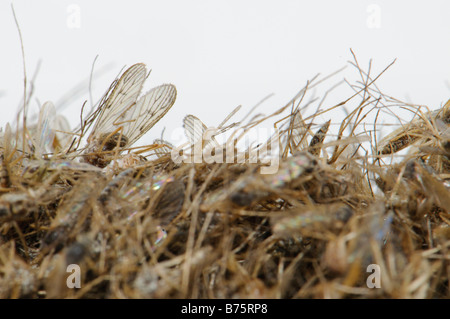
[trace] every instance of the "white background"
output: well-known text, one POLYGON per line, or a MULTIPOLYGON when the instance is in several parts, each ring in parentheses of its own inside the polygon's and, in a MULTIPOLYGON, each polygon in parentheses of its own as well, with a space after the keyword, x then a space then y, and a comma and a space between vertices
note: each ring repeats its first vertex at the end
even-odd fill
MULTIPOLYGON (((216 1, 208 0, 132 1, 30 1, 12 1, 23 37, 27 77, 31 81, 40 60, 40 67, 34 82, 34 94, 30 107, 37 110, 39 105, 48 100, 53 101, 60 112, 68 118, 74 127, 78 123, 81 106, 86 99, 90 107, 88 81, 94 59, 98 54, 92 86, 93 102, 98 101, 122 68, 143 61, 152 71, 144 90, 163 83, 174 83, 178 90, 178 100, 169 112, 138 144, 149 143, 166 127, 166 137, 171 140, 170 132, 181 126, 183 117, 190 113, 199 117, 209 126, 218 125, 235 106, 242 105, 244 109, 237 118, 241 118, 250 108, 271 93, 276 94, 264 104, 260 111, 267 113, 285 104, 317 73, 328 74, 346 65, 351 58, 350 47, 365 70, 373 58, 373 74, 378 73, 396 58, 396 62, 377 83, 384 93, 409 102, 426 105, 432 109, 438 108, 450 98, 449 70, 450 52, 450 2, 445 0, 419 1, 365 1, 361 0, 341 1, 296 1, 238 0, 216 1), (82 83, 80 94, 73 95, 73 88, 82 83), (70 96, 63 104, 64 97, 70 96)), ((23 94, 23 69, 20 42, 9 1, 2 0, 0 4, 0 127, 14 119, 23 94)), ((350 80, 360 77, 355 69, 349 66, 342 75, 331 81, 329 87, 344 77, 350 80)), ((332 106, 349 96, 344 84, 342 89, 345 94, 328 100, 324 107, 332 106)), ((331 119, 335 126, 345 116, 341 109, 331 119)))

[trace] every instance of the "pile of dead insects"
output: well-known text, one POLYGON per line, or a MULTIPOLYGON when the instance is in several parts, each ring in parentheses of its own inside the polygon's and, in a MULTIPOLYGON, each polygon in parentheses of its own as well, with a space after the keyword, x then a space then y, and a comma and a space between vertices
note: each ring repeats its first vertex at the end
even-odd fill
MULTIPOLYGON (((229 159, 225 161, 191 163, 173 160, 173 146, 160 140, 143 153, 121 150, 108 154, 93 154, 105 161, 105 168, 82 160, 81 144, 72 141, 70 151, 61 147, 56 134, 52 140, 53 154, 41 154, 31 139, 43 129, 13 130, 9 127, 3 129, 1 153, 0 224, 0 298, 449 298, 450 251, 450 102, 434 112, 415 108, 415 117, 377 142, 356 131, 362 118, 374 110, 373 105, 385 107, 397 101, 383 95, 369 85, 355 86, 356 94, 344 102, 331 104, 331 108, 352 102, 357 104, 340 125, 336 134, 328 133, 330 122, 318 123, 314 116, 302 117, 302 104, 311 82, 288 105, 266 118, 256 117, 244 125, 240 122, 228 126, 228 131, 243 131, 286 110, 287 116, 277 122, 278 132, 265 143, 244 148, 205 142, 199 147, 216 146, 211 155, 229 159), (273 151, 273 140, 278 141, 277 170, 270 174, 263 174, 261 170, 271 164, 263 160, 260 150, 273 151)), ((193 124, 199 118, 186 116, 184 127, 193 139, 206 131, 201 124, 199 135, 193 124)), ((187 158, 194 148, 190 145, 176 154, 187 158)))

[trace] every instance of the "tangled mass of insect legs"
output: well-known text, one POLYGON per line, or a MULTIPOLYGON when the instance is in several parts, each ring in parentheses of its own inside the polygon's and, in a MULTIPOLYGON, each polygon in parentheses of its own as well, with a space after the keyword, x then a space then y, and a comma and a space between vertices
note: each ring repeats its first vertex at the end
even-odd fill
POLYGON ((172 145, 161 138, 146 147, 133 147, 134 143, 168 112, 175 102, 177 92, 174 85, 163 84, 140 96, 143 84, 148 75, 144 64, 133 65, 116 80, 98 106, 75 130, 70 130, 65 119, 57 115, 51 101, 42 105, 37 123, 27 122, 24 111, 23 124, 13 128, 8 124, 2 129, 0 147, 0 298, 7 298, 399 298, 448 298, 450 266, 450 101, 435 112, 407 104, 382 94, 375 84, 377 78, 362 70, 354 60, 362 81, 348 86, 355 92, 348 99, 336 103, 309 97, 312 89, 330 80, 331 76, 311 80, 289 103, 267 116, 261 114, 230 124, 226 123, 239 111, 238 107, 217 127, 208 127, 192 114, 182 120, 188 142, 184 145, 172 145), (381 114, 395 107, 404 107, 414 113, 414 118, 378 141, 381 114), (269 123, 276 131, 263 143, 238 144, 254 128, 269 123), (352 109, 341 123, 320 122, 319 116, 326 117, 328 111, 341 107, 352 109), (68 265, 78 265, 81 273, 79 288, 68 288, 68 265), (368 284, 369 265, 377 265, 380 277, 375 289, 368 284), (216 161, 189 161, 198 150, 212 156, 216 161), (277 159, 275 172, 264 174, 270 156, 277 159), (373 128, 368 128, 362 121, 374 114, 373 128), (222 145, 217 137, 227 132, 232 134, 222 145), (305 109, 315 105, 317 110, 307 117, 305 109), (338 127, 337 134, 330 131, 333 126, 338 127))

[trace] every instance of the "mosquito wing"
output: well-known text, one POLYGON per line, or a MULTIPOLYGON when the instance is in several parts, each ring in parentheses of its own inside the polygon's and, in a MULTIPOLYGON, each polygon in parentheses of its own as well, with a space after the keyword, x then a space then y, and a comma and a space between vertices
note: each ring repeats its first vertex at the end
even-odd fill
POLYGON ((142 88, 144 82, 147 76, 147 73, 145 64, 139 63, 132 66, 125 71, 120 78, 111 85, 110 94, 106 97, 105 101, 100 104, 99 110, 94 127, 90 135, 88 141, 98 137, 103 133, 110 133, 125 125, 126 124, 119 120, 124 117, 127 112, 135 105, 142 88))
POLYGON ((171 153, 171 152, 174 147, 172 144, 164 140, 160 139, 155 139, 153 142, 153 144, 158 144, 163 145, 162 147, 155 149, 155 153, 159 158, 167 155, 171 153))
POLYGON ((193 145, 199 141, 201 141, 203 137, 203 135, 206 131, 207 130, 207 126, 199 119, 196 116, 192 115, 187 115, 183 120, 183 125, 185 134, 191 144, 193 145))
POLYGON ((129 108, 127 112, 121 114, 117 120, 116 125, 121 125, 123 122, 124 128, 123 134, 128 138, 128 145, 131 145, 135 142, 158 122, 169 110, 175 102, 177 94, 177 91, 175 86, 171 84, 164 84, 152 89, 138 100, 135 106, 131 108, 129 108))

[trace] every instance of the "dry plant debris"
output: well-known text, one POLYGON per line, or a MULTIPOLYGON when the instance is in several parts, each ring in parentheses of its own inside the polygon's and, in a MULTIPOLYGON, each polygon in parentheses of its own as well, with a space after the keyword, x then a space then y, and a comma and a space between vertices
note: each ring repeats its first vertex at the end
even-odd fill
POLYGON ((209 128, 191 114, 183 120, 189 143, 176 151, 180 157, 189 158, 197 148, 225 161, 189 163, 173 159, 174 146, 161 139, 146 147, 133 147, 134 142, 152 127, 172 106, 176 97, 175 85, 163 85, 138 98, 147 73, 144 64, 133 65, 114 83, 95 111, 83 120, 79 128, 70 132, 62 119, 56 120, 54 106, 49 102, 43 105, 37 125, 27 121, 13 130, 9 124, 2 129, 0 156, 0 298, 450 298, 450 101, 436 111, 409 105, 381 93, 371 75, 360 68, 355 57, 353 64, 361 76, 361 82, 349 85, 355 91, 352 96, 323 110, 324 100, 306 100, 311 89, 331 78, 313 79, 286 105, 268 116, 257 115, 249 120, 226 124, 238 109, 215 128, 209 128), (415 117, 377 142, 379 114, 396 106, 411 110, 415 117), (261 123, 269 123, 278 130, 267 142, 240 148, 236 142, 261 123), (332 121, 318 122, 316 117, 343 106, 353 109, 339 126, 337 135, 329 133, 332 121), (81 288, 67 288, 68 265, 77 264, 81 270, 81 288), (367 286, 368 266, 374 264, 380 268, 381 287, 373 289, 367 286), (278 169, 273 174, 262 174, 260 169, 268 166, 263 157, 274 151, 279 161, 278 169), (215 137, 225 132, 232 132, 228 142, 222 146, 215 137), (372 131, 363 124, 363 119, 376 113, 372 131), (316 104, 318 110, 305 118, 304 109, 316 104))

